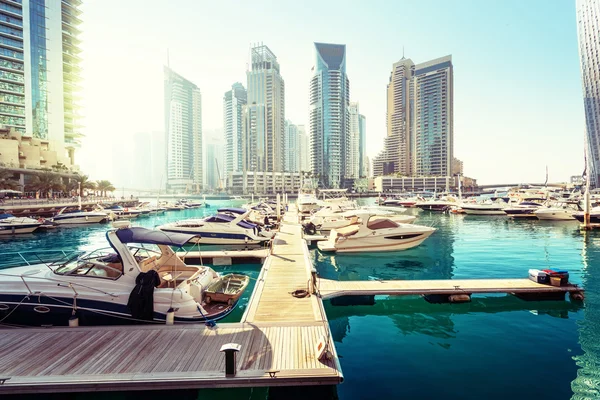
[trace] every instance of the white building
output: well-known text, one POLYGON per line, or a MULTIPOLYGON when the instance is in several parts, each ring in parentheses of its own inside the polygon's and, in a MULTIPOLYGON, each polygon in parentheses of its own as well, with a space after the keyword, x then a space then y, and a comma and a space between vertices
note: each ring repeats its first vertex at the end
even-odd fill
POLYGON ((305 125, 297 125, 298 132, 299 138, 299 148, 300 146, 299 152, 300 162, 299 160, 300 167, 300 171, 304 171, 307 172, 311 170, 310 161, 310 143, 308 135, 306 134, 306 130, 305 125))
POLYGON ((203 179, 202 146, 201 92, 197 86, 165 66, 165 118, 167 174, 167 189, 177 192, 199 192, 202 188, 203 179))
POLYGON ((300 172, 300 139, 298 131, 298 126, 294 124, 290 121, 286 119, 285 128, 286 133, 285 136, 285 165, 284 172, 300 172))
POLYGON ((297 193, 302 185, 301 173, 297 172, 231 172, 229 178, 232 183, 230 190, 231 194, 238 194, 245 195, 249 194, 260 195, 264 195, 280 193, 297 193))
POLYGON ((49 142, 57 152, 58 158, 57 162, 69 167, 73 166, 75 149, 79 147, 80 127, 78 113, 79 107, 78 100, 81 53, 80 42, 80 0, 24 0, 20 1, 2 1, 0 9, 0 123, 26 136, 49 142))
POLYGON ((247 100, 247 92, 241 83, 234 83, 231 89, 224 94, 223 101, 223 126, 225 145, 225 160, 224 165, 222 165, 224 176, 228 176, 229 172, 234 172, 243 171, 243 108, 246 104, 247 100))
POLYGON ((348 109, 349 125, 348 160, 346 164, 346 177, 352 179, 358 179, 360 176, 360 166, 361 162, 360 151, 360 124, 359 103, 355 102, 350 102, 348 109))

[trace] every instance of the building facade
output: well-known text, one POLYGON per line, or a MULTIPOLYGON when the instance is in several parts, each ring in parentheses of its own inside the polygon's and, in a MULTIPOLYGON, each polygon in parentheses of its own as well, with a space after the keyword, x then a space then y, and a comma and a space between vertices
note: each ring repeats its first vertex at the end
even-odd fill
POLYGON ((225 144, 225 161, 223 167, 225 176, 228 176, 229 172, 243 171, 243 109, 247 102, 247 91, 241 83, 234 83, 229 91, 226 92, 223 98, 223 125, 225 144))
POLYGON ((300 171, 309 172, 311 167, 310 164, 310 143, 308 135, 307 136, 305 125, 297 125, 299 140, 299 165, 300 171))
POLYGON ((447 56, 416 65, 409 59, 403 59, 393 65, 387 90, 387 135, 384 140, 384 148, 373 161, 373 172, 375 176, 394 174, 405 176, 450 176, 452 170, 453 148, 453 68, 451 56, 447 56))
POLYGON ((380 176, 374 179, 374 184, 376 192, 389 193, 412 191, 431 191, 436 192, 447 191, 456 185, 455 179, 450 176, 424 176, 406 177, 380 176))
POLYGON ((274 53, 265 45, 256 45, 250 49, 250 64, 247 73, 247 104, 244 108, 243 143, 243 159, 245 171, 280 172, 284 170, 285 160, 285 88, 284 81, 280 73, 280 66, 274 53))
POLYGON ((593 186, 600 187, 600 55, 600 24, 598 20, 600 16, 600 0, 576 0, 579 43, 579 51, 586 122, 586 149, 589 168, 590 180, 593 186))
POLYGON ((348 157, 346 165, 346 171, 345 176, 350 179, 358 179, 360 175, 361 156, 360 155, 360 126, 361 124, 359 110, 359 102, 350 102, 348 109, 349 124, 348 157))
POLYGON ((176 192, 199 192, 202 188, 203 181, 202 146, 201 91, 196 85, 165 66, 164 87, 165 136, 166 150, 166 181, 167 189, 176 192))
POLYGON ((338 188, 342 186, 346 177, 349 152, 349 116, 348 112, 350 93, 349 80, 346 74, 346 45, 319 43, 315 43, 315 58, 309 90, 309 120, 311 164, 312 173, 319 178, 322 186, 328 188, 338 188))
POLYGON ((290 121, 286 119, 285 128, 285 155, 286 153, 284 172, 300 172, 300 139, 298 131, 298 126, 294 124, 290 121))
POLYGON ((77 92, 79 92, 80 58, 80 0, 23 0, 0 2, 0 124, 13 129, 23 135, 49 142, 58 154, 57 162, 68 167, 73 167, 75 150, 79 147, 81 134, 78 113, 79 108, 77 92))
POLYGON ((302 183, 301 174, 298 172, 232 172, 229 177, 232 184, 230 188, 230 193, 240 195, 254 194, 257 195, 270 195, 278 193, 298 193, 302 183))
POLYGON ((360 162, 359 169, 359 177, 362 178, 368 177, 368 172, 369 168, 368 163, 368 158, 366 155, 366 118, 363 114, 359 114, 359 158, 360 162))

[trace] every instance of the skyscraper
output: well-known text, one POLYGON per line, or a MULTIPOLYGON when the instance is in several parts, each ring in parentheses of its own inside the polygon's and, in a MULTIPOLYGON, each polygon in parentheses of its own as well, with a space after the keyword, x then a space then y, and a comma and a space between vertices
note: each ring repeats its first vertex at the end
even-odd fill
POLYGON ((167 169, 167 188, 176 192, 189 191, 199 192, 202 187, 202 131, 201 108, 201 94, 199 88, 194 84, 176 73, 170 68, 165 66, 164 110, 165 114, 165 133, 167 169))
POLYGON ((247 101, 247 94, 246 90, 241 83, 234 83, 231 90, 226 92, 223 99, 223 124, 225 144, 225 166, 221 165, 223 176, 228 177, 230 172, 238 172, 243 170, 243 109, 247 101))
POLYGON ((325 187, 337 188, 343 185, 347 168, 346 166, 349 154, 349 117, 348 113, 349 101, 349 81, 346 74, 345 55, 345 45, 319 43, 315 43, 315 61, 312 69, 313 75, 310 82, 309 97, 309 109, 311 160, 311 168, 314 175, 318 176, 325 187))
POLYGON ((600 0, 577 0, 576 4, 577 10, 579 45, 579 50, 586 121, 586 143, 588 158, 589 171, 591 183, 596 187, 600 186, 600 61, 598 53, 600 49, 600 25, 597 21, 600 17, 600 0))
POLYGON ((300 139, 298 131, 298 126, 294 124, 290 121, 286 119, 285 128, 286 133, 285 136, 285 151, 286 155, 285 160, 285 172, 300 172, 300 139))
POLYGON ((450 176, 453 156, 453 69, 451 55, 416 65, 409 59, 402 59, 393 65, 387 90, 387 135, 384 140, 384 147, 373 163, 373 172, 375 176, 387 175, 397 173, 406 176, 450 176))
POLYGON ((250 49, 250 64, 247 73, 247 105, 244 110, 245 119, 243 136, 244 166, 246 171, 275 172, 283 172, 285 160, 285 150, 284 146, 285 138, 285 87, 283 79, 280 73, 280 66, 274 53, 265 45, 256 45, 250 49))
POLYGON ((299 165, 300 171, 307 172, 311 170, 310 159, 310 143, 308 135, 306 133, 305 125, 297 125, 298 132, 299 138, 299 152, 300 158, 299 165))
POLYGON ((69 166, 73 164, 75 149, 79 147, 80 127, 77 117, 79 106, 75 93, 79 90, 80 52, 79 28, 80 0, 24 0, 2 2, 0 9, 0 96, 0 124, 13 127, 22 134, 50 142, 59 151, 59 162, 69 166))
POLYGON ((356 102, 350 102, 348 107, 349 121, 349 130, 348 153, 348 161, 346 164, 346 177, 352 179, 358 179, 360 175, 360 166, 361 162, 360 153, 360 123, 359 104, 356 102))
POLYGON ((226 188, 227 184, 224 171, 225 150, 224 135, 223 130, 219 129, 214 129, 210 130, 204 129, 202 133, 203 139, 203 147, 205 151, 203 159, 204 163, 204 186, 205 188, 213 191, 226 188))
POLYGON ((366 155, 366 118, 363 114, 359 114, 359 158, 360 162, 359 173, 359 177, 362 178, 367 177, 369 168, 368 163, 368 158, 366 155))

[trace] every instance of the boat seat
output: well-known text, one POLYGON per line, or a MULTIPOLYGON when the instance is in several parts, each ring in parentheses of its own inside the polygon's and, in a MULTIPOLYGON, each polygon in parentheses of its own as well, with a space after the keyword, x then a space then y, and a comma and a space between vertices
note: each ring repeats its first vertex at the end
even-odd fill
POLYGON ((147 272, 153 269, 156 269, 157 265, 156 261, 157 257, 156 256, 152 256, 152 257, 147 258, 140 262, 139 265, 141 272, 147 272))

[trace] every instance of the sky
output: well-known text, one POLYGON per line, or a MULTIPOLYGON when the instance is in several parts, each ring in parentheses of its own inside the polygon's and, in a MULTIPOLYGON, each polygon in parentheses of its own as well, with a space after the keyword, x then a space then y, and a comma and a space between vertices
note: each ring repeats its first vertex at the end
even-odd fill
POLYGON ((346 44, 346 66, 350 84, 350 100, 359 102, 360 112, 367 118, 367 155, 372 158, 382 149, 386 128, 386 88, 393 63, 405 56, 418 63, 451 54, 454 67, 454 155, 464 162, 464 174, 483 184, 544 182, 547 165, 550 182, 565 181, 583 171, 584 119, 574 0, 467 0, 319 1, 85 0, 82 6, 82 88, 81 97, 84 137, 75 162, 93 179, 108 179, 118 184, 125 157, 136 151, 132 139, 134 134, 164 130, 163 99, 163 67, 168 61, 172 69, 198 85, 202 93, 203 129, 214 131, 223 127, 222 97, 235 81, 245 83, 250 44, 263 42, 278 58, 286 88, 286 118, 297 124, 308 124, 308 89, 314 57, 314 42, 346 44), (122 144, 122 151, 114 152, 114 147, 122 144))

